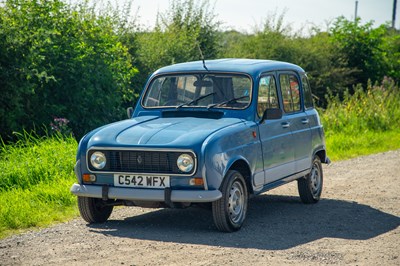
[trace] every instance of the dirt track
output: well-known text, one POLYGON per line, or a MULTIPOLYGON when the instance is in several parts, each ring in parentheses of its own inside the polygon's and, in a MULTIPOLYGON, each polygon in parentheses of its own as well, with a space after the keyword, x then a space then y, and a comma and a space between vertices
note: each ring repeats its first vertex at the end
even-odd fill
POLYGON ((109 222, 101 225, 86 225, 81 218, 40 231, 28 233, 0 240, 0 265, 175 265, 309 265, 327 264, 378 265, 400 265, 400 150, 390 152, 338 162, 324 167, 325 174, 323 198, 317 205, 303 205, 298 198, 296 182, 282 187, 250 200, 250 207, 247 220, 241 231, 231 234, 217 232, 213 224, 211 212, 205 209, 193 208, 182 210, 164 209, 120 208, 114 212, 109 222))

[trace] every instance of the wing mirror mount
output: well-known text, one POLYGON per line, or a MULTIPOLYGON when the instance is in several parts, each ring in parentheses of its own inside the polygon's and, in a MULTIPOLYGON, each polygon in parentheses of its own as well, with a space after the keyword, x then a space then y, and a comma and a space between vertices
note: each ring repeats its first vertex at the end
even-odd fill
POLYGON ((132 118, 133 112, 134 111, 133 107, 128 107, 127 109, 127 113, 128 119, 132 118))

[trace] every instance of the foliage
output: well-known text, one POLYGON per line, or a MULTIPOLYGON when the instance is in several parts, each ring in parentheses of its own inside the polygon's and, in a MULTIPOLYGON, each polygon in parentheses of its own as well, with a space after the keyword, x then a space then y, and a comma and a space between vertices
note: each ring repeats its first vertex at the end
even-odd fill
POLYGON ((286 61, 292 62, 292 55, 297 52, 292 49, 291 40, 291 29, 283 24, 283 15, 277 16, 276 14, 266 19, 262 29, 256 28, 254 34, 245 35, 240 38, 234 38, 233 41, 226 43, 226 48, 222 52, 222 57, 236 57, 251 58, 266 59, 286 61))
POLYGON ((258 58, 290 62, 302 66, 308 73, 313 92, 318 100, 319 105, 325 106, 325 100, 326 88, 330 88, 334 93, 338 93, 354 81, 352 77, 354 70, 348 67, 343 60, 339 60, 340 56, 331 41, 328 33, 315 30, 311 36, 305 37, 292 33, 290 26, 285 26, 283 22, 283 14, 278 17, 276 14, 266 19, 262 29, 256 29, 255 33, 247 35, 231 32, 224 34, 223 47, 228 47, 222 51, 222 57, 258 58))
MULTIPOLYGON (((373 82, 382 80, 383 77, 388 74, 390 70, 389 61, 394 59, 392 58, 388 58, 388 52, 385 40, 389 35, 389 29, 387 25, 382 25, 376 28, 372 28, 373 23, 369 22, 363 25, 360 18, 355 21, 350 21, 342 17, 338 17, 334 23, 330 31, 332 37, 332 41, 340 53, 342 58, 346 62, 349 67, 358 70, 354 74, 355 80, 354 84, 361 83, 366 85, 369 79, 373 81, 373 82)), ((397 59, 400 59, 399 54, 397 54, 397 59)))
POLYGON ((400 30, 393 29, 389 29, 386 34, 383 38, 383 42, 381 48, 385 53, 385 59, 387 68, 387 72, 385 75, 394 79, 398 82, 400 81, 400 70, 399 72, 400 66, 400 30))
POLYGON ((0 151, 0 192, 0 236, 7 234, 7 230, 13 230, 45 225, 55 221, 59 221, 77 214, 76 206, 76 197, 69 192, 69 188, 75 180, 73 168, 77 143, 72 136, 67 137, 60 134, 55 134, 50 137, 38 137, 35 133, 29 134, 25 132, 17 136, 18 141, 13 144, 0 144, 0 151))
POLYGON ((371 153, 396 149, 400 148, 400 88, 396 86, 393 80, 386 78, 381 84, 371 85, 369 83, 365 91, 361 85, 356 86, 354 95, 349 94, 349 92, 345 92, 343 102, 338 96, 328 95, 328 105, 327 109, 322 111, 321 119, 325 129, 326 135, 328 152, 332 159, 345 159, 371 153))
MULTIPOLYGON (((215 16, 210 8, 207 0, 198 1, 190 0, 175 0, 170 3, 169 9, 163 12, 159 12, 157 16, 157 22, 153 30, 149 32, 139 32, 133 45, 136 46, 135 55, 141 74, 138 81, 142 86, 150 74, 160 67, 176 63, 198 60, 201 58, 199 48, 200 47, 205 58, 210 59, 217 57, 218 47, 217 43, 219 22, 215 20, 215 16)), ((127 46, 132 45, 128 43, 127 46)))
POLYGON ((54 118, 54 122, 50 123, 51 130, 55 133, 57 134, 61 134, 65 136, 68 136, 72 134, 72 130, 69 128, 68 123, 70 122, 68 119, 64 118, 54 118))
POLYGON ((77 146, 76 140, 72 137, 56 134, 49 137, 39 137, 34 133, 27 133, 25 130, 23 134, 17 134, 18 141, 13 144, 2 144, 0 156, 1 161, 0 166, 2 170, 0 174, 0 191, 11 189, 16 187, 26 189, 43 182, 46 182, 59 179, 66 176, 73 176, 73 165, 75 161, 75 154, 77 146))
POLYGON ((329 132, 335 133, 338 132, 349 133, 371 131, 386 131, 398 129, 400 122, 400 89, 395 84, 393 80, 387 78, 379 85, 377 84, 373 86, 369 83, 365 91, 361 85, 355 86, 355 93, 352 95, 347 92, 344 95, 344 99, 341 101, 338 96, 328 95, 328 106, 322 118, 325 126, 329 132))
POLYGON ((120 118, 123 113, 121 107, 124 101, 129 101, 132 97, 132 91, 130 87, 130 81, 136 70, 131 66, 131 57, 127 50, 118 39, 112 18, 105 16, 96 16, 93 10, 82 4, 73 8, 65 4, 60 0, 7 0, 0 8, 0 49, 1 53, 0 62, 0 86, 1 90, 0 111, 0 124, 2 137, 9 136, 12 131, 19 131, 23 128, 30 129, 37 125, 49 125, 54 117, 64 117, 71 121, 70 125, 75 135, 79 137, 92 128, 120 118))

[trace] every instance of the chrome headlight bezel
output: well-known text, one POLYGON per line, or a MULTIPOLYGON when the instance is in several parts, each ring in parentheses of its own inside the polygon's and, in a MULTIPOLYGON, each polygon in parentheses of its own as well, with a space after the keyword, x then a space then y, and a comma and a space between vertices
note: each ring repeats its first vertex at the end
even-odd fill
POLYGON ((194 168, 195 166, 195 162, 194 158, 190 154, 184 153, 180 155, 177 160, 177 165, 180 171, 187 173, 191 172, 194 168))
POLYGON ((90 162, 93 167, 98 170, 101 170, 105 168, 107 161, 107 159, 104 153, 99 151, 95 151, 90 157, 90 162))

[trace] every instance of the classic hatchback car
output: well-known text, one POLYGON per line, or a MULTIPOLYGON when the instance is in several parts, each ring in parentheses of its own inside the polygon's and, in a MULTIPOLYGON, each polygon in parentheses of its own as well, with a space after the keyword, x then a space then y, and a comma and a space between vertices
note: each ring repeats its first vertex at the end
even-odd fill
POLYGON ((71 187, 72 193, 78 196, 78 204, 81 216, 89 223, 105 222, 109 217, 115 205, 154 207, 187 207, 193 204, 211 204, 215 226, 220 230, 230 232, 240 229, 246 217, 249 195, 256 195, 297 179, 300 198, 305 203, 316 203, 320 198, 323 182, 321 162, 328 163, 323 130, 317 112, 313 106, 311 90, 304 70, 293 64, 275 61, 242 59, 222 59, 183 63, 161 68, 150 77, 135 108, 128 109, 129 119, 98 128, 84 136, 79 144, 75 172, 79 182, 71 187))

